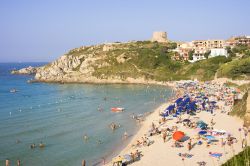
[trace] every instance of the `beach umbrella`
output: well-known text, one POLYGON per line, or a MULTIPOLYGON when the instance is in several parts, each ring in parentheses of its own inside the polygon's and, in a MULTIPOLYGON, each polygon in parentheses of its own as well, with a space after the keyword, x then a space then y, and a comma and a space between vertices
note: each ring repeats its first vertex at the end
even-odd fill
POLYGON ((174 102, 178 104, 181 102, 182 102, 183 98, 179 98, 174 102))
POLYGON ((169 108, 165 109, 170 111, 174 109, 175 107, 175 105, 171 105, 167 107, 169 108))
POLYGON ((180 131, 176 131, 173 135, 174 136, 172 136, 174 140, 179 141, 180 140, 185 136, 184 132, 180 131))
POLYGON ((190 98, 188 97, 186 98, 185 98, 184 102, 186 103, 190 102, 190 98))
POLYGON ((207 134, 207 131, 202 130, 198 132, 199 135, 203 135, 207 134))
POLYGON ((206 135, 205 138, 209 140, 215 140, 215 137, 211 135, 206 135))
POLYGON ((184 119, 183 122, 190 122, 190 120, 188 119, 184 119))
POLYGON ((177 111, 178 110, 180 112, 184 111, 183 110, 183 107, 178 107, 177 111))
POLYGON ((199 121, 195 124, 197 124, 197 127, 203 130, 207 128, 207 124, 206 123, 202 121, 199 121))

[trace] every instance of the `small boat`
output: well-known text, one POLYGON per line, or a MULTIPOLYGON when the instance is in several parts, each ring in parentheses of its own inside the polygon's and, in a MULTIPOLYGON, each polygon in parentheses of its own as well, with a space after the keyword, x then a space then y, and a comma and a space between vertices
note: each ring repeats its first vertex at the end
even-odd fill
POLYGON ((18 91, 14 88, 12 89, 10 89, 10 93, 16 93, 18 91))
POLYGON ((114 107, 110 109, 112 110, 110 111, 115 112, 123 112, 125 109, 121 107, 114 107))

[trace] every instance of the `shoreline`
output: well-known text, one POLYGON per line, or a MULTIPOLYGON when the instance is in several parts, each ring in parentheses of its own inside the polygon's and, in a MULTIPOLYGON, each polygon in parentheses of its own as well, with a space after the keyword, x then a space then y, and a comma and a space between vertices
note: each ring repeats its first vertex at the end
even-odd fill
MULTIPOLYGON (((132 136, 131 134, 131 138, 129 138, 123 142, 121 146, 115 149, 114 151, 107 155, 107 157, 105 160, 105 164, 103 165, 111 164, 113 158, 117 156, 117 154, 131 150, 131 146, 130 148, 129 145, 136 140, 142 136, 144 136, 143 132, 144 133, 147 126, 145 124, 148 120, 149 119, 155 118, 155 116, 157 116, 160 110, 167 107, 170 103, 171 98, 175 96, 173 95, 176 94, 172 92, 170 96, 167 101, 167 102, 162 103, 153 110, 146 113, 148 113, 150 112, 150 114, 146 115, 144 121, 143 121, 138 124, 137 123, 138 127, 134 132, 132 136), (140 135, 137 134, 140 133, 140 135)), ((165 84, 165 86, 162 82, 162 84, 151 84, 149 85, 164 86, 168 87, 175 92, 176 90, 175 85, 174 83, 170 84, 165 84)), ((121 83, 124 84, 137 84, 145 85, 147 84, 139 83, 121 83)), ((109 84, 117 84, 115 83, 106 83, 109 84)), ((101 164, 100 161, 99 164, 101 164)))
MULTIPOLYGON (((148 147, 142 147, 138 149, 141 151, 143 155, 140 160, 129 165, 151 165, 153 164, 158 166, 163 165, 169 162, 173 165, 196 165, 190 161, 186 161, 185 160, 186 164, 180 160, 175 157, 176 149, 168 149, 165 144, 161 142, 163 138, 152 138, 154 143, 148 147), (162 151, 161 146, 166 146, 164 152, 166 156, 169 155, 173 157, 168 160, 159 158, 159 156, 166 157, 159 153, 163 152, 162 151)), ((220 150, 223 154, 225 152, 224 156, 220 160, 216 161, 209 159, 211 161, 206 161, 208 165, 220 165, 224 163, 233 156, 237 154, 242 151, 241 146, 241 134, 238 133, 238 129, 243 126, 243 120, 237 117, 224 114, 218 113, 219 114, 212 118, 219 120, 224 117, 224 123, 218 122, 218 129, 224 129, 231 133, 235 136, 239 143, 235 144, 233 152, 230 152, 230 149, 224 148, 224 152, 220 150), (229 123, 236 125, 234 127, 226 125, 229 123)), ((125 154, 129 154, 129 153, 134 151, 139 148, 132 148, 132 144, 134 143, 142 137, 144 137, 150 126, 151 126, 152 122, 156 124, 158 123, 159 116, 159 112, 164 110, 172 103, 169 101, 162 104, 158 107, 149 115, 145 119, 138 130, 128 143, 122 150, 118 152, 116 156, 121 156, 125 154)), ((202 112, 198 114, 205 119, 208 116, 202 112)), ((112 165, 112 161, 109 161, 104 165, 108 166, 112 165)), ((215 149, 216 152, 220 147, 211 147, 211 149, 215 149)), ((202 149, 194 149, 193 152, 197 152, 202 149)), ((203 149, 203 151, 209 152, 211 150, 203 149)), ((210 157, 207 154, 207 158, 203 156, 203 160, 210 157)), ((181 150, 181 152, 186 152, 185 150, 181 150)), ((179 88, 175 90, 183 90, 179 88)), ((197 157, 192 157, 197 160, 197 157)), ((186 130, 182 128, 183 132, 186 130)), ((185 91, 181 91, 181 93, 183 92, 185 91)), ((172 95, 170 99, 173 97, 172 95)), ((203 153, 205 152, 200 152, 203 153)))
POLYGON ((116 156, 130 152, 133 148, 131 147, 132 143, 144 136, 145 132, 146 131, 147 131, 148 126, 152 123, 151 120, 155 118, 155 117, 159 115, 159 111, 166 107, 171 103, 169 102, 165 103, 164 103, 159 106, 154 110, 153 109, 152 113, 145 117, 145 120, 141 122, 140 126, 136 132, 135 130, 135 134, 130 139, 123 147, 120 151, 118 149, 117 153, 118 151, 117 155, 114 156, 110 158, 108 157, 107 163, 104 164, 107 166, 113 165, 112 164, 112 158, 116 156))
POLYGON ((88 80, 75 81, 69 80, 71 81, 66 81, 48 80, 39 80, 33 79, 35 80, 28 80, 28 83, 38 83, 59 84, 105 84, 131 84, 152 85, 156 85, 167 86, 173 88, 175 88, 175 81, 168 81, 162 82, 164 81, 145 80, 139 79, 123 80, 115 80, 117 79, 111 80, 104 79, 88 80))

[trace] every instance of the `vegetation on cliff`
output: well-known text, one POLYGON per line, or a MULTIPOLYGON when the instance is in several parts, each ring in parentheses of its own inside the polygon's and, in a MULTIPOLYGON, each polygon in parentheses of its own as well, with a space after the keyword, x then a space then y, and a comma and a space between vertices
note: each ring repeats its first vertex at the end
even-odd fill
POLYGON ((250 147, 248 147, 250 146, 246 147, 243 151, 238 154, 234 156, 229 160, 225 163, 221 165, 224 166, 245 166, 250 165, 250 147))
MULTIPOLYGON (((213 79, 217 72, 217 77, 227 77, 238 78, 249 74, 250 68, 250 58, 246 57, 239 59, 234 59, 233 62, 231 57, 227 58, 222 56, 211 58, 193 63, 176 61, 171 58, 175 54, 172 50, 176 47, 176 43, 172 42, 166 43, 162 43, 147 41, 136 41, 138 42, 118 43, 120 42, 82 47, 70 50, 65 56, 45 67, 46 72, 37 74, 37 78, 59 78, 56 80, 65 79, 76 78, 77 76, 81 76, 81 78, 88 78, 92 76, 98 79, 112 79, 125 80, 128 78, 141 78, 150 80, 163 81, 179 80, 188 79, 209 80, 213 79), (59 75, 56 73, 60 71, 59 75)), ((242 48, 237 50, 230 50, 235 53, 240 51, 244 53, 248 52, 242 48)))
POLYGON ((224 64, 219 68, 218 73, 218 77, 226 77, 236 79, 249 79, 250 77, 250 57, 244 57, 246 58, 242 58, 234 60, 231 62, 224 64))

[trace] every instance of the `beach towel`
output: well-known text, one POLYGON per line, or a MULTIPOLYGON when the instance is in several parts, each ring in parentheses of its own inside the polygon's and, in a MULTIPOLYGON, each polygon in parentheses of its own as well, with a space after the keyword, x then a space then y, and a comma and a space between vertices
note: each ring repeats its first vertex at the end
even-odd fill
POLYGON ((192 154, 184 153, 179 153, 178 155, 181 157, 187 158, 191 158, 193 155, 192 154))

